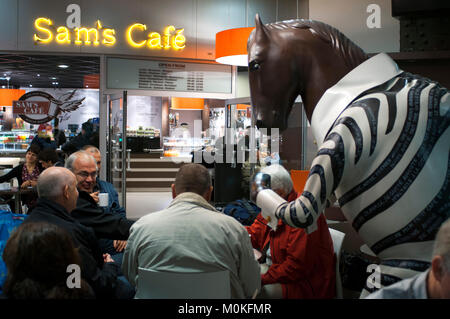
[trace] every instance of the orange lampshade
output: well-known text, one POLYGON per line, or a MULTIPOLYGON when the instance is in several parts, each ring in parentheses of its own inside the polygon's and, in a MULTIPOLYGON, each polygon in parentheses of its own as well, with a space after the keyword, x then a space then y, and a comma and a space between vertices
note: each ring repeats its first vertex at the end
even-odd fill
POLYGON ((247 55, 247 42, 250 34, 255 27, 245 27, 243 28, 239 28, 226 30, 216 33, 215 54, 216 62, 224 64, 243 66, 248 66, 247 55))
POLYGON ((247 110, 248 107, 250 107, 250 105, 246 104, 237 104, 237 110, 247 110))
POLYGON ((25 90, 17 89, 0 89, 0 106, 12 106, 14 100, 19 100, 20 97, 24 94, 25 94, 25 90))
POLYGON ((188 98, 172 97, 171 100, 171 108, 174 109, 198 110, 203 110, 204 108, 204 99, 198 98, 188 98))

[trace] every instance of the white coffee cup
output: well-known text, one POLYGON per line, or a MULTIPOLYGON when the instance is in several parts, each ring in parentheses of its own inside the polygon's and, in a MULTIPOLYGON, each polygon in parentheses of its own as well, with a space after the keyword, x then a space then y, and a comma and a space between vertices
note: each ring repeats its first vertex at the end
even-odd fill
POLYGON ((99 193, 98 198, 99 198, 98 205, 101 207, 107 207, 108 205, 108 193, 99 193))

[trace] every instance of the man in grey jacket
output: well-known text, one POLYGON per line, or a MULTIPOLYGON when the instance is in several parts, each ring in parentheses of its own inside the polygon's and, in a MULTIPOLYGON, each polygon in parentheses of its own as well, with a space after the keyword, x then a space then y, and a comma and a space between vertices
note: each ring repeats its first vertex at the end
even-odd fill
POLYGON ((259 266, 254 257, 252 248, 248 233, 242 225, 234 219, 219 212, 208 203, 212 192, 211 179, 206 168, 198 164, 186 164, 181 167, 176 176, 175 184, 171 184, 173 200, 167 209, 146 215, 138 220, 131 228, 127 246, 125 250, 122 266, 123 272, 132 285, 137 285, 138 267, 150 269, 154 271, 175 272, 212 272, 225 270, 229 271, 230 276, 231 298, 249 298, 255 295, 255 291, 260 289, 260 275, 259 266))
POLYGON ((396 283, 379 290, 367 296, 366 299, 450 299, 450 219, 447 219, 441 226, 436 236, 434 245, 433 256, 430 268, 426 271, 418 274, 413 277, 405 279, 396 283))

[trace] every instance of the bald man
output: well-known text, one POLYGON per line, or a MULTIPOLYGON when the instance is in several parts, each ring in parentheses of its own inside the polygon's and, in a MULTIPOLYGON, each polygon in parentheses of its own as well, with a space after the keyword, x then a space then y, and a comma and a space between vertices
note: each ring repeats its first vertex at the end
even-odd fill
POLYGON ((138 279, 138 267, 147 268, 155 271, 168 272, 211 272, 227 270, 230 275, 231 298, 251 298, 260 288, 260 273, 258 264, 255 259, 248 233, 242 225, 234 219, 217 211, 213 206, 208 203, 211 197, 212 187, 209 173, 206 168, 198 164, 184 164, 177 173, 175 182, 172 186, 172 192, 173 200, 167 209, 147 215, 141 218, 132 226, 129 241, 125 250, 122 268, 123 272, 130 282, 135 286, 138 279))
POLYGON ((71 213, 76 207, 78 198, 77 183, 75 175, 68 169, 61 167, 50 167, 40 174, 37 183, 37 189, 39 197, 36 206, 25 221, 25 223, 36 222, 47 222, 58 226, 68 231, 71 235, 74 241, 75 245, 79 250, 82 259, 81 272, 81 277, 85 279, 92 287, 98 298, 131 298, 133 295, 123 293, 123 284, 118 278, 121 269, 115 264, 110 255, 102 253, 99 247, 93 230, 89 227, 84 226, 72 217, 71 213))

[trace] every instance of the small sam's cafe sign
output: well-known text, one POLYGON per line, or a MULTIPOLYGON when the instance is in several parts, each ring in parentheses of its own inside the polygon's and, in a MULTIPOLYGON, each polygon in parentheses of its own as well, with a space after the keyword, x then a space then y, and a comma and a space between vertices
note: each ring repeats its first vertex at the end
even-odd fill
POLYGON ((56 99, 51 95, 45 92, 39 91, 33 91, 25 94, 18 100, 13 102, 13 114, 16 114, 26 122, 32 124, 41 124, 49 122, 61 112, 70 112, 76 110, 81 105, 85 98, 77 99, 71 99, 74 97, 76 90, 65 94, 58 99, 56 99))

